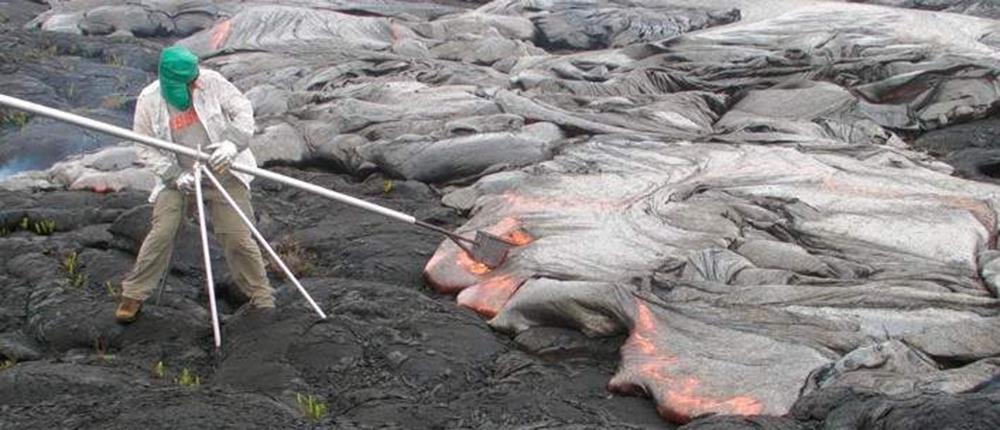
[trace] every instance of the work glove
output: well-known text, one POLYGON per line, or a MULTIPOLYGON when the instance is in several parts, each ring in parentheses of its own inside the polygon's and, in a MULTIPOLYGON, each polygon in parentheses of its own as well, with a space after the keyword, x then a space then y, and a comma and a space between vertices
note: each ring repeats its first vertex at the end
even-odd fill
POLYGON ((195 175, 191 172, 185 172, 178 177, 175 182, 177 189, 185 193, 192 193, 195 189, 195 175))
POLYGON ((219 174, 223 174, 227 172, 238 152, 238 149, 236 145, 230 141, 226 140, 221 142, 215 143, 208 146, 205 148, 213 151, 210 156, 209 160, 209 164, 214 171, 219 174))

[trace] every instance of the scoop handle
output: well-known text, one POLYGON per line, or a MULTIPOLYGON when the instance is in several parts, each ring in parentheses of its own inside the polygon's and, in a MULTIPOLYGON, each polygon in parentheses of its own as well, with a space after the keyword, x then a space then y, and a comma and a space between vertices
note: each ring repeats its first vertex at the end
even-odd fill
MULTIPOLYGON (((111 135, 207 162, 209 158, 208 154, 180 145, 137 133, 127 129, 10 96, 0 94, 0 104, 7 106, 111 135)), ((343 194, 303 181, 253 166, 234 163, 230 168, 235 171, 274 181, 339 202, 410 224, 417 224, 416 217, 343 194)))

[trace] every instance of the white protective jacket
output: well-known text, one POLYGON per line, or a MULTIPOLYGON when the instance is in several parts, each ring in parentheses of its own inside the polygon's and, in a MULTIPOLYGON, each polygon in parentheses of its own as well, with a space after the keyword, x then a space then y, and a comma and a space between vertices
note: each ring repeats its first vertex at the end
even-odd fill
MULTIPOLYGON (((192 104, 212 143, 228 140, 234 143, 240 151, 234 161, 240 165, 256 166, 256 160, 249 148, 249 142, 255 130, 252 104, 236 87, 217 72, 201 68, 192 93, 192 104)), ((169 125, 170 118, 166 102, 161 95, 159 81, 155 81, 144 89, 138 98, 134 115, 133 130, 138 133, 173 142, 169 125)), ((149 198, 152 203, 161 191, 183 173, 174 153, 139 144, 137 152, 142 162, 154 172, 159 179, 149 198)), ((232 172, 248 189, 253 177, 244 173, 232 172)))

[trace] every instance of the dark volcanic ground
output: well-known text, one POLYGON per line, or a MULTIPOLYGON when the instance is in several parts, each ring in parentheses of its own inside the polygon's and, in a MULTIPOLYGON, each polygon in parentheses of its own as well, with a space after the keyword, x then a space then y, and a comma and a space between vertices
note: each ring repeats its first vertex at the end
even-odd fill
MULTIPOLYGON (((664 424, 645 399, 612 395, 602 387, 613 372, 618 339, 588 340, 576 331, 543 329, 511 339, 491 331, 480 317, 421 286, 420 271, 439 238, 281 187, 260 184, 254 195, 261 227, 270 236, 296 242, 316 252, 304 284, 331 317, 320 321, 290 284, 279 281, 279 310, 271 321, 252 316, 228 318, 224 325, 222 356, 214 356, 199 267, 194 224, 186 225, 178 260, 159 306, 151 299, 138 323, 124 328, 113 321, 114 302, 104 283, 116 286, 133 261, 133 252, 149 223, 144 193, 93 194, 84 192, 0 193, 0 218, 8 225, 21 218, 55 220, 58 232, 47 236, 21 231, 0 238, 0 332, 0 354, 21 362, 0 372, 1 428, 299 428, 309 425, 298 410, 296 394, 314 394, 328 401, 330 414, 317 425, 340 428, 544 428, 577 425, 593 428, 662 428, 664 424), (62 265, 66 254, 79 254, 79 269, 88 279, 74 287, 62 265), (184 368, 194 371, 202 380, 200 387, 184 388, 173 381, 184 368), (154 374, 157 361, 166 367, 162 378, 154 374), (16 333, 25 333, 45 341, 41 343, 16 333)), ((357 183, 337 175, 280 169, 286 173, 416 214, 420 218, 451 226, 458 220, 453 212, 436 204, 437 198, 427 186, 413 182, 395 182, 387 194, 380 178, 357 183)), ((226 274, 221 275, 225 314, 242 300, 228 293, 226 274)))

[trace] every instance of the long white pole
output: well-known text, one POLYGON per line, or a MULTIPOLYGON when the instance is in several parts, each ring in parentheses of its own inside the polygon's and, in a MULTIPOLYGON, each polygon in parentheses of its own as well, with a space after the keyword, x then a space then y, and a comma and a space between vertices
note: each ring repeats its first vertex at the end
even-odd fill
MULTIPOLYGON (((141 134, 119 127, 24 100, 0 94, 0 104, 84 127, 150 146, 169 151, 203 161, 208 161, 208 155, 196 150, 159 139, 141 134)), ((297 188, 334 200, 410 224, 417 224, 417 220, 412 216, 387 208, 380 206, 303 181, 252 166, 241 165, 235 163, 231 166, 232 170, 268 179, 297 188)))
POLYGON ((322 319, 327 319, 326 315, 309 294, 285 263, 273 249, 245 213, 240 208, 211 171, 202 165, 201 169, 215 187, 224 198, 229 205, 238 215, 243 222, 251 231, 260 244, 264 247, 274 261, 276 261, 285 274, 293 283, 312 307, 322 319))
POLYGON ((194 169, 194 175, 196 202, 204 263, 213 332, 216 349, 221 348, 221 335, 216 304, 213 275, 209 246, 201 181, 201 172, 200 163, 196 163, 194 169))

